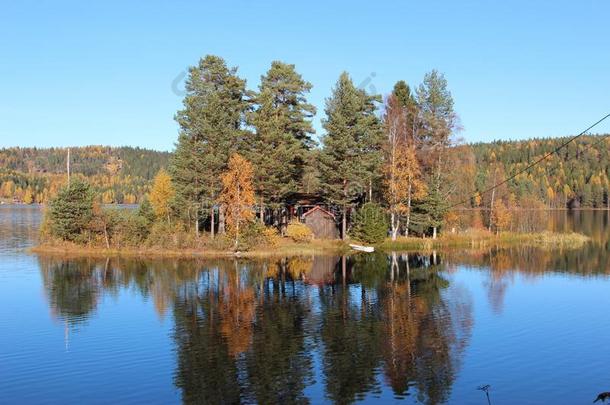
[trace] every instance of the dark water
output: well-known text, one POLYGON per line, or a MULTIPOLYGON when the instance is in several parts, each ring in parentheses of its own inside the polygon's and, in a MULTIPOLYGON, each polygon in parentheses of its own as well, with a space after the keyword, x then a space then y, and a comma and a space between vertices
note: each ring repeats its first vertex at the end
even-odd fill
POLYGON ((114 259, 67 259, 29 255, 23 249, 33 244, 40 218, 38 208, 0 206, 0 403, 262 403, 418 403, 487 404, 487 398, 475 387, 490 383, 491 404, 589 404, 600 391, 610 391, 610 272, 608 212, 557 213, 549 226, 554 229, 579 230, 593 236, 593 242, 580 250, 545 250, 522 248, 359 256, 355 257, 312 257, 255 261, 157 261, 114 259))

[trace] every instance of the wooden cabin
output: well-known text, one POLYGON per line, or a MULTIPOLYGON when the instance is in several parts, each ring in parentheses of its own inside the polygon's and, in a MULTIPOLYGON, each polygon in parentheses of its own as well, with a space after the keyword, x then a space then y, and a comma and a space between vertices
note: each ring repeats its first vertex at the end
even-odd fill
POLYGON ((335 218, 333 214, 319 206, 315 206, 303 214, 301 218, 302 222, 309 226, 313 233, 316 239, 336 239, 340 237, 335 218))

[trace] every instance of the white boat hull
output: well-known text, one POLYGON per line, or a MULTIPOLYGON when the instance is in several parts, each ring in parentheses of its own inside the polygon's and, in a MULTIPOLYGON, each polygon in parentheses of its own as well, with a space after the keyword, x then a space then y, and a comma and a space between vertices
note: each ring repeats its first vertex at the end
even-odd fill
POLYGON ((349 244, 349 245, 353 250, 371 253, 372 252, 374 252, 374 247, 370 246, 365 246, 353 244, 349 244))

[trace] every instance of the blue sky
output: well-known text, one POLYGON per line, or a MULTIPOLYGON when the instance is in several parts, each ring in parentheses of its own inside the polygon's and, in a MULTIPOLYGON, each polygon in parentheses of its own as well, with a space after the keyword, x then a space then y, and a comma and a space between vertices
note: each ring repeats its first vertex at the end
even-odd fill
MULTIPOLYGON (((303 77, 314 85, 309 100, 319 108, 314 123, 319 134, 324 101, 342 70, 348 71, 356 83, 386 95, 398 79, 417 86, 426 72, 435 68, 446 74, 464 129, 460 135, 469 142, 575 134, 610 111, 610 1, 521 1, 335 2, 171 1, 97 1, 5 1, 0 7, 0 146, 132 145, 171 151, 178 130, 172 116, 181 105, 180 79, 187 66, 195 64, 200 57, 209 53, 224 57, 254 89, 273 59, 295 64, 303 77)), ((596 132, 610 132, 610 123, 605 123, 596 132)))

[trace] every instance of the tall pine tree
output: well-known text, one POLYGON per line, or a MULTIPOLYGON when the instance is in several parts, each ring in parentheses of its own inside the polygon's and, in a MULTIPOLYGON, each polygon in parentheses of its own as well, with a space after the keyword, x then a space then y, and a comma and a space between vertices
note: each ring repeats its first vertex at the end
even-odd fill
POLYGON ((417 90, 417 103, 419 108, 421 124, 420 139, 422 150, 422 157, 426 157, 424 164, 426 169, 429 194, 421 209, 428 214, 424 216, 430 219, 429 225, 432 229, 432 237, 436 237, 447 208, 446 202, 451 190, 447 185, 447 175, 451 169, 448 163, 447 150, 452 144, 452 136, 458 129, 458 117, 453 108, 454 102, 445 77, 435 69, 425 75, 424 80, 417 90))
MULTIPOLYGON (((193 222, 195 230, 198 234, 200 214, 207 212, 210 216, 211 224, 211 235, 214 236, 214 204, 222 186, 220 176, 225 169, 230 155, 242 147, 246 134, 242 127, 249 104, 246 91, 246 82, 237 76, 237 68, 229 68, 223 59, 217 56, 208 55, 199 61, 198 65, 190 68, 185 88, 184 108, 175 115, 181 129, 175 153, 169 169, 176 188, 176 205, 184 217, 193 222)), ((221 219, 220 230, 225 227, 221 219)))
POLYGON ((254 136, 250 139, 247 155, 256 169, 254 181, 262 220, 267 206, 274 208, 278 207, 285 195, 298 190, 302 184, 303 174, 309 151, 315 144, 311 137, 314 132, 311 120, 316 111, 315 107, 307 102, 306 97, 312 86, 297 73, 294 65, 274 60, 269 70, 262 78, 258 93, 255 97, 256 108, 249 116, 249 123, 255 130, 254 136))
POLYGON ((326 101, 326 117, 323 121, 323 126, 326 131, 323 141, 323 148, 320 154, 320 165, 321 179, 325 193, 330 202, 341 207, 342 215, 342 237, 345 238, 347 233, 347 219, 348 211, 359 197, 363 197, 368 192, 369 182, 377 169, 373 166, 381 164, 381 126, 378 118, 375 114, 376 107, 379 97, 369 95, 363 90, 356 88, 348 74, 343 72, 334 88, 332 96, 326 101))

